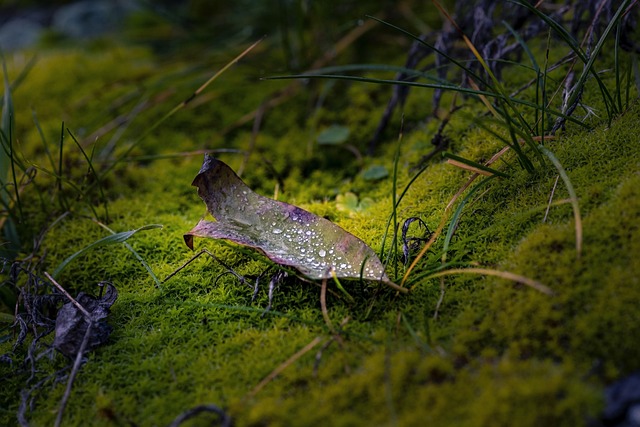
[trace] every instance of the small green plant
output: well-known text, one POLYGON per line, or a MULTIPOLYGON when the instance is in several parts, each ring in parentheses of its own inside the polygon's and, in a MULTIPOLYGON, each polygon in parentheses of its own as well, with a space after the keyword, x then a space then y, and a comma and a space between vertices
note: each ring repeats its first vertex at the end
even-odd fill
POLYGON ((373 199, 366 197, 360 200, 356 194, 352 192, 347 192, 343 194, 338 194, 336 197, 336 209, 339 211, 344 212, 351 216, 352 215, 359 212, 363 212, 370 208, 373 203, 373 199))

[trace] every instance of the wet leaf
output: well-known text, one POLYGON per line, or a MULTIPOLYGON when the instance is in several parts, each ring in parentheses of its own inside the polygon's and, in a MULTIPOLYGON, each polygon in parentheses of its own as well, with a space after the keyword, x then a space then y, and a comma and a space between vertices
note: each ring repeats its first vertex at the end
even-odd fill
POLYGON ((224 239, 259 250, 276 263, 294 267, 309 279, 330 279, 332 267, 338 278, 358 279, 362 276, 365 280, 380 281, 398 289, 386 275, 382 264, 372 249, 361 240, 335 224, 298 207, 261 196, 254 192, 223 162, 207 154, 200 172, 192 182, 216 222, 202 220, 184 236, 186 244, 193 250, 193 237, 224 239))

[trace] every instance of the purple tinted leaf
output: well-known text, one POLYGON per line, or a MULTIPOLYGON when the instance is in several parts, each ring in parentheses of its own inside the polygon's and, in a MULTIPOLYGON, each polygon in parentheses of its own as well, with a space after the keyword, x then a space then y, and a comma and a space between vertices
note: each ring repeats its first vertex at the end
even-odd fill
POLYGON ((238 244, 258 249, 276 263, 294 267, 309 279, 327 279, 331 277, 331 268, 335 271, 338 278, 357 279, 361 277, 366 280, 381 281, 406 293, 406 289, 392 283, 385 273, 384 267, 373 250, 361 240, 335 224, 298 207, 264 197, 252 191, 226 164, 211 156, 206 156, 202 167, 193 184, 216 222, 202 220, 184 236, 186 244, 193 249, 193 237, 203 237, 229 240, 238 244))

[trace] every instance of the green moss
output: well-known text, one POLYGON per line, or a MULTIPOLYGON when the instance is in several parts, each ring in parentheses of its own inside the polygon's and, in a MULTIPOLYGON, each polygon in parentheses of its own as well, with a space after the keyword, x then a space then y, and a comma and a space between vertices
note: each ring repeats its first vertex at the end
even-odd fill
MULTIPOLYGON (((640 298, 638 271, 640 196, 638 128, 640 106, 636 103, 609 126, 601 125, 590 132, 571 126, 556 140, 547 143, 566 169, 577 192, 583 217, 584 249, 579 258, 575 248, 575 226, 570 204, 554 204, 543 219, 558 172, 548 164, 531 175, 517 168, 513 153, 504 155, 510 179, 496 179, 466 204, 447 254, 449 261, 514 272, 544 283, 554 291, 553 297, 502 279, 464 275, 425 279, 441 263, 442 236, 408 278, 413 293, 404 297, 378 284, 344 283, 354 298, 353 304, 329 292, 328 313, 335 327, 343 322, 341 339, 306 353, 254 396, 249 393, 259 382, 318 336, 325 344, 331 337, 319 306, 320 286, 290 277, 276 289, 272 311, 265 315, 269 274, 263 275, 256 299, 252 299, 254 279, 274 267, 260 253, 215 241, 198 242, 249 280, 245 286, 208 256, 198 259, 158 288, 140 262, 122 245, 101 247, 75 260, 58 279, 68 290, 97 293, 94 284, 105 279, 114 282, 120 294, 108 322, 115 328, 108 344, 94 351, 78 375, 65 416, 66 425, 168 424, 179 413, 198 404, 211 403, 227 408, 238 425, 389 425, 580 425, 599 412, 606 383, 640 368, 640 345, 628 338, 640 334, 635 317, 640 298), (435 318, 442 284, 446 291, 435 318), (595 363, 603 369, 589 376, 595 363)), ((418 90, 405 107, 408 129, 400 142, 392 125, 379 147, 380 157, 363 161, 343 147, 314 147, 312 127, 337 123, 349 126, 354 147, 364 150, 383 110, 390 88, 340 83, 331 90, 324 106, 317 111, 314 87, 267 113, 242 177, 259 193, 291 202, 338 223, 386 256, 394 250, 392 233, 381 248, 392 206, 392 175, 368 182, 359 173, 372 163, 393 171, 397 143, 401 144, 397 178, 398 196, 416 173, 413 168, 428 151, 438 123, 418 124, 431 93, 418 90), (344 212, 344 194, 355 193, 360 202, 344 212)), ((49 168, 28 108, 35 107, 51 151, 55 151, 61 119, 82 138, 131 110, 143 97, 155 100, 131 124, 118 143, 120 151, 148 129, 152 123, 192 93, 227 56, 204 60, 197 68, 181 62, 165 64, 145 49, 113 47, 104 52, 54 51, 46 55, 16 91, 17 129, 26 156, 49 168)), ((200 167, 200 156, 173 159, 123 162, 105 181, 106 201, 91 192, 88 203, 71 203, 72 213, 43 235, 42 270, 52 271, 64 258, 109 233, 87 218, 93 202, 115 232, 160 222, 164 228, 137 233, 129 242, 162 280, 192 256, 181 238, 205 212, 190 183, 200 167)), ((256 82, 258 64, 248 59, 204 93, 210 97, 181 111, 142 141, 131 154, 154 154, 214 148, 249 148, 252 137, 251 123, 224 134, 220 131, 260 105, 281 82, 256 82)), ((397 210, 398 222, 417 215, 435 230, 445 212, 446 205, 471 174, 436 160, 411 186, 397 210)), ((456 114, 447 131, 454 152, 475 161, 485 161, 501 148, 500 141, 456 114)), ((26 214, 35 235, 62 212, 50 177, 36 176, 41 193, 24 191, 26 214)), ((0 425, 14 425, 20 395, 29 375, 1 364, 0 425)), ((41 388, 29 419, 36 425, 52 425, 65 386, 61 383, 41 388)), ((67 137, 65 152, 65 175, 84 186, 89 184, 84 159, 67 137)), ((44 376, 67 363, 58 355, 38 363, 44 376)), ((391 256, 388 271, 400 280, 407 268, 391 256)), ((224 153, 222 159, 238 170, 244 156, 224 153)), ((556 202, 569 197, 560 179, 554 194, 556 202)), ((111 130, 98 139, 96 156, 114 134, 111 130)), ((14 350, 16 364, 25 357, 24 345, 14 350)), ((0 353, 12 351, 10 340, 0 343, 0 353)), ((467 107, 470 116, 484 113, 483 107, 467 107)), ((598 98, 589 92, 588 102, 598 108, 598 98)), ((504 78, 522 79, 524 75, 506 72, 504 78)), ((11 74, 21 67, 14 58, 11 74)))

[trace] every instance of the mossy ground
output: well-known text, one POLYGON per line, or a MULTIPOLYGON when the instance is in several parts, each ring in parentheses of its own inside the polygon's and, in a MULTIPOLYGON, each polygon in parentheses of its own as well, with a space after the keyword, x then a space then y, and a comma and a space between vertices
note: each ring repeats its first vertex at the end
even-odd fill
MULTIPOLYGON (((329 294, 327 305, 334 326, 347 319, 339 339, 319 353, 320 346, 305 354, 257 393, 250 393, 261 380, 318 336, 327 343, 331 336, 320 311, 320 287, 291 278, 280 285, 267 315, 266 278, 255 302, 250 288, 241 284, 210 259, 202 257, 159 288, 139 262, 122 245, 99 248, 75 260, 58 278, 67 289, 95 292, 94 283, 111 280, 120 293, 108 322, 115 328, 108 344, 91 353, 77 378, 65 416, 65 425, 165 425, 186 409, 209 402, 227 408, 237 425, 438 425, 499 426, 578 425, 597 415, 603 404, 603 388, 613 380, 640 368, 640 325, 635 317, 640 303, 640 163, 640 105, 636 102, 610 125, 600 124, 591 132, 573 126, 548 145, 566 168, 579 197, 584 229, 584 251, 577 256, 573 215, 569 204, 554 205, 542 221, 557 174, 550 164, 533 174, 510 168, 510 179, 495 180, 465 207, 448 259, 521 274, 544 283, 556 293, 551 297, 500 278, 461 275, 428 281, 421 278, 441 261, 429 254, 408 280, 414 291, 405 297, 375 285, 346 284, 356 301, 352 304, 329 294), (441 284, 447 289, 435 320, 441 284)), ((394 154, 401 143, 397 179, 400 192, 412 176, 410 169, 428 150, 435 127, 417 125, 398 142, 391 133, 376 158, 359 160, 343 147, 315 147, 309 154, 310 125, 349 125, 355 147, 364 150, 390 90, 375 86, 337 84, 329 92, 328 103, 314 112, 307 90, 267 113, 243 178, 257 192, 296 204, 340 224, 379 251, 391 210, 392 175, 377 181, 365 181, 358 173, 368 164, 380 164, 392 172, 394 154), (336 209, 336 196, 348 192, 372 199, 373 205, 354 213, 336 209)), ((204 81, 211 69, 233 57, 226 52, 205 67, 187 68, 188 63, 159 64, 149 50, 114 45, 91 51, 55 50, 43 56, 15 93, 16 135, 26 157, 46 161, 29 109, 35 110, 51 151, 57 146, 61 120, 82 139, 108 121, 125 113, 151 93, 152 108, 143 109, 127 133, 132 140, 204 81)), ((110 227, 119 232, 158 222, 164 229, 141 232, 128 241, 160 278, 166 277, 192 255, 181 238, 203 214, 204 207, 190 184, 199 168, 200 156, 123 163, 104 181, 110 227)), ((219 131, 254 109, 285 82, 258 82, 255 77, 271 71, 261 63, 270 53, 262 50, 213 85, 202 101, 180 112, 141 142, 131 155, 162 154, 209 148, 249 148, 251 136, 250 124, 224 134, 219 131)), ((409 189, 397 212, 399 220, 418 215, 433 229, 440 222, 447 203, 470 174, 436 161, 409 189)), ((50 271, 71 254, 106 234, 83 203, 45 235, 43 268, 50 271)), ((457 153, 477 161, 491 157, 501 144, 465 121, 453 122, 449 134, 457 153)), ((240 273, 254 278, 269 267, 263 256, 217 241, 198 241, 240 273)), ((0 425, 12 425, 28 375, 7 376, 0 391, 0 425)), ((34 425, 52 425, 65 384, 40 389, 30 419, 34 425)), ((24 191, 25 210, 33 222, 22 229, 50 224, 40 196, 24 191)), ((67 137, 65 171, 83 183, 82 159, 67 137)), ((419 106, 428 105, 430 93, 416 91, 406 107, 409 122, 425 114, 419 106)), ((64 366, 61 356, 37 362, 44 373, 64 366)), ((237 170, 243 155, 225 154, 221 157, 237 170)), ((560 180, 553 199, 569 197, 560 180)), ((11 73, 21 68, 20 57, 10 60, 11 73)), ((104 201, 94 200, 98 214, 104 215, 104 201)), ((23 359, 26 348, 16 349, 15 361, 23 359)), ((406 267, 389 268, 400 279, 406 267)), ((11 342, 3 342, 0 353, 11 351, 11 342)), ((112 134, 97 139, 101 149, 112 134)), ((14 369, 0 364, 3 377, 14 369)))

